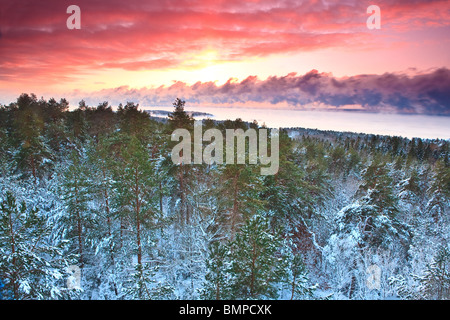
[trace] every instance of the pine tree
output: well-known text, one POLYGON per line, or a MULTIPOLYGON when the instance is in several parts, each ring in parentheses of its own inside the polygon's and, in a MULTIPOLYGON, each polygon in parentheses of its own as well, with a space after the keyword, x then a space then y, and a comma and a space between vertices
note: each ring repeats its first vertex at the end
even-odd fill
MULTIPOLYGON (((176 181, 175 198, 180 199, 178 207, 180 225, 189 224, 190 217, 192 209, 188 201, 188 187, 191 180, 192 168, 182 163, 178 165, 172 165, 169 171, 176 181)), ((177 129, 182 129, 193 130, 193 118, 184 111, 185 101, 178 98, 173 102, 174 111, 168 115, 168 133, 170 134, 177 129)), ((169 148, 174 146, 174 142, 169 144, 169 148)))
POLYGON ((303 155, 296 148, 296 144, 284 131, 280 131, 279 169, 276 175, 264 176, 264 188, 259 196, 265 200, 265 206, 271 220, 271 224, 283 228, 285 233, 294 232, 298 242, 302 244, 302 249, 304 252, 309 251, 316 246, 314 238, 314 233, 310 226, 310 221, 314 220, 319 217, 318 209, 330 195, 328 180, 322 167, 316 160, 312 159, 305 164, 303 162, 303 155))
POLYGON ((399 196, 403 199, 412 202, 414 202, 421 192, 421 180, 420 182, 418 171, 414 168, 411 172, 409 177, 401 182, 400 185, 400 191, 399 196))
POLYGON ((106 100, 105 102, 101 103, 94 109, 88 109, 87 115, 88 129, 90 136, 94 137, 96 141, 102 136, 106 136, 114 132, 117 128, 117 122, 116 115, 119 114, 120 116, 120 111, 116 114, 112 109, 112 108, 106 100))
POLYGON ((231 297, 234 299, 256 299, 271 298, 273 299, 277 297, 277 284, 282 277, 283 272, 280 268, 282 259, 278 254, 281 243, 281 239, 278 235, 270 234, 269 224, 267 219, 260 215, 254 215, 245 222, 240 231, 231 245, 231 297))
POLYGON ((65 120, 68 108, 69 108, 69 103, 66 99, 62 99, 58 102, 52 97, 47 103, 44 99, 40 101, 41 107, 43 111, 44 133, 45 141, 54 153, 60 151, 62 147, 65 143, 67 138, 67 134, 65 126, 65 120))
POLYGON ((173 102, 174 110, 174 111, 168 115, 169 119, 168 123, 169 123, 170 130, 172 131, 178 128, 191 129, 192 129, 193 122, 193 118, 189 115, 188 115, 184 109, 185 107, 185 101, 182 100, 178 98, 175 98, 177 99, 173 102))
MULTIPOLYGON (((293 142, 284 131, 280 131, 280 136, 279 169, 277 174, 264 177, 264 189, 261 196, 266 200, 266 207, 268 211, 273 218, 274 222, 278 224, 282 221, 291 221, 300 215, 305 219, 308 215, 304 209, 308 206, 305 202, 308 191, 308 186, 305 180, 305 173, 298 162, 300 156, 294 149, 295 147, 293 142)), ((298 222, 295 220, 295 224, 298 222)))
POLYGON ((142 142, 146 142, 150 133, 150 122, 151 124, 150 115, 146 112, 139 109, 139 104, 135 104, 131 102, 127 102, 126 106, 119 105, 117 112, 117 115, 119 119, 119 126, 122 133, 133 136, 137 138, 142 142))
POLYGON ((442 300, 450 300, 450 250, 445 246, 441 246, 438 250, 433 260, 427 267, 423 276, 419 278, 420 287, 420 291, 425 299, 442 300))
POLYGON ((309 280, 307 270, 302 256, 295 247, 291 240, 285 240, 283 244, 281 252, 283 260, 282 265, 283 274, 282 281, 287 287, 289 294, 289 300, 312 298, 314 288, 308 284, 309 280))
POLYGON ((71 263, 70 256, 65 255, 65 243, 52 235, 53 225, 35 209, 29 209, 24 202, 18 204, 14 195, 10 192, 6 192, 0 204, 0 273, 4 284, 3 293, 4 298, 17 300, 28 299, 54 299, 61 298, 64 294, 61 289, 64 284, 61 280, 66 276, 65 267, 71 263))
POLYGON ((260 197, 260 193, 264 190, 263 181, 263 177, 258 175, 259 171, 258 166, 232 164, 230 165, 222 165, 219 169, 219 179, 223 182, 218 188, 220 196, 218 203, 222 211, 226 226, 229 231, 229 238, 233 240, 241 225, 254 214, 263 212, 265 201, 260 197))
POLYGON ((133 299, 146 300, 157 299, 155 300, 168 299, 173 298, 174 288, 165 282, 157 282, 155 279, 156 273, 159 269, 157 267, 153 267, 147 263, 142 264, 136 264, 133 271, 132 271, 125 284, 127 288, 126 293, 127 297, 133 299))
POLYGON ((426 207, 427 211, 433 216, 436 221, 443 217, 445 217, 448 210, 450 195, 450 167, 446 165, 441 161, 438 161, 434 169, 433 179, 427 192, 430 197, 426 207))
POLYGON ((88 136, 88 123, 86 118, 86 114, 89 107, 86 104, 84 100, 80 100, 78 108, 68 113, 66 121, 67 125, 69 128, 70 136, 74 139, 78 139, 83 142, 88 136))
POLYGON ((62 224, 64 225, 73 248, 78 256, 79 267, 83 268, 86 258, 85 245, 88 239, 89 231, 96 223, 95 218, 92 211, 89 207, 89 202, 92 198, 92 184, 86 156, 75 149, 71 151, 70 162, 64 171, 64 176, 61 185, 61 191, 63 199, 66 205, 65 214, 62 220, 62 224))
POLYGON ((329 170, 335 174, 336 175, 337 175, 341 174, 344 168, 345 162, 345 152, 344 148, 338 145, 332 149, 330 156, 331 157, 330 162, 329 170))
MULTIPOLYGON (((132 253, 136 258, 136 263, 135 268, 138 278, 143 279, 145 272, 144 263, 146 244, 149 240, 151 235, 151 230, 155 228, 158 215, 158 187, 157 182, 153 179, 155 168, 154 161, 151 160, 149 153, 145 145, 143 145, 137 137, 125 135, 118 140, 119 144, 115 153, 116 163, 114 169, 115 182, 114 184, 116 205, 120 211, 119 214, 123 224, 125 222, 129 225, 132 232, 129 239, 131 242, 132 253)), ((138 289, 138 296, 143 297, 146 293, 146 287, 144 282, 139 282, 143 285, 138 289)), ((126 240, 123 233, 122 241, 126 240)), ((123 231, 125 226, 121 226, 123 231)))
POLYGON ((101 135, 97 144, 93 145, 93 149, 89 154, 89 162, 92 167, 92 175, 93 181, 91 194, 94 201, 95 215, 98 222, 93 231, 92 245, 95 249, 96 263, 102 266, 97 273, 97 278, 101 278, 103 291, 107 299, 116 299, 120 297, 120 268, 123 263, 119 248, 120 240, 120 228, 118 214, 113 202, 114 198, 114 180, 113 171, 114 161, 110 147, 110 140, 103 135, 101 135))
POLYGON ((359 153, 353 148, 350 148, 348 151, 346 163, 346 167, 344 175, 344 179, 345 179, 349 176, 351 172, 355 172, 359 170, 359 168, 361 161, 361 157, 359 153))
MULTIPOLYGON (((223 220, 225 230, 228 230, 228 237, 233 240, 240 227, 244 222, 255 214, 264 212, 266 204, 266 198, 263 194, 265 189, 264 182, 264 176, 260 175, 261 169, 261 163, 251 164, 224 163, 219 165, 214 165, 214 171, 217 172, 217 179, 222 182, 216 186, 217 196, 218 200, 217 205, 224 219, 223 220)), ((233 121, 228 121, 219 127, 223 132, 227 129, 240 129, 244 131, 248 129, 247 124, 240 119, 233 121)), ((245 151, 244 159, 250 159, 250 152, 249 139, 244 138, 245 146, 245 151)), ((233 150, 226 149, 223 155, 225 159, 228 158, 227 152, 232 150, 234 162, 237 158, 237 145, 236 143, 233 150)), ((224 140, 223 145, 227 144, 224 140)), ((223 138, 226 139, 226 133, 223 138)))
MULTIPOLYGON (((428 170, 423 168, 413 168, 406 178, 400 181, 398 185, 399 190, 400 208, 401 206, 405 215, 403 219, 408 223, 421 224, 423 225, 423 215, 426 211, 426 205, 427 199, 426 195, 428 179, 427 178, 428 170)), ((400 170, 401 173, 404 170, 400 170)))
POLYGON ((202 291, 202 298, 220 300, 230 298, 230 275, 229 271, 230 265, 230 247, 226 244, 222 244, 218 241, 215 241, 210 244, 208 257, 206 261, 207 272, 205 276, 205 282, 202 291))
POLYGON ((15 119, 15 129, 19 146, 19 151, 16 156, 18 167, 24 174, 31 173, 31 174, 36 185, 37 184, 37 180, 45 163, 53 158, 53 154, 45 142, 43 137, 44 123, 41 112, 42 107, 35 95, 31 95, 23 94, 18 98, 17 103, 18 107, 15 119))
POLYGON ((366 204, 373 205, 376 210, 381 213, 382 212, 386 213, 388 216, 393 217, 398 213, 398 198, 394 195, 393 186, 393 179, 390 177, 388 167, 386 163, 379 160, 380 159, 375 159, 365 170, 363 173, 363 181, 359 188, 358 193, 359 195, 363 195, 363 202, 366 204))
POLYGON ((12 149, 6 128, 2 127, 0 127, 0 176, 5 176, 12 171, 15 165, 13 162, 13 158, 10 151, 12 149))
POLYGON ((393 182, 385 163, 376 159, 366 168, 363 174, 363 181, 357 193, 361 197, 357 202, 343 209, 342 213, 342 218, 344 223, 351 228, 356 226, 361 236, 362 243, 359 245, 381 246, 386 247, 395 243, 394 239, 398 239, 406 249, 409 244, 410 238, 410 233, 407 226, 398 219, 398 215, 400 211, 398 203, 398 198, 394 193, 392 184, 393 182))

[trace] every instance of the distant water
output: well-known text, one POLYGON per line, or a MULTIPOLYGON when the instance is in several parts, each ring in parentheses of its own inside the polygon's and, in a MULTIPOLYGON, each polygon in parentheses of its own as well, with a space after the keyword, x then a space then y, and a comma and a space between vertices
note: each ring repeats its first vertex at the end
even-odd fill
MULTIPOLYGON (((260 125, 264 124, 268 127, 299 127, 323 130, 346 131, 360 133, 400 136, 408 138, 414 137, 432 139, 450 139, 450 117, 439 116, 395 114, 372 113, 368 113, 349 111, 311 111, 276 109, 236 108, 202 107, 190 108, 186 106, 186 111, 196 111, 209 113, 214 115, 211 119, 221 120, 241 118, 244 121, 250 121, 256 120, 260 125)), ((154 109, 172 111, 172 107, 158 107, 154 109)), ((196 119, 203 119, 206 117, 196 117, 196 119)), ((146 108, 148 111, 154 108, 146 108)))

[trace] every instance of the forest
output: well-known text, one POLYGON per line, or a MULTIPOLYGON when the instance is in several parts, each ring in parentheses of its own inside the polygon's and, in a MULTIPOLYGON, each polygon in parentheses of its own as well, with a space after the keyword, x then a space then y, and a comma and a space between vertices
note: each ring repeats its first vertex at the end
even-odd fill
MULTIPOLYGON (((185 101, 174 99, 173 110, 165 120, 155 118, 132 101, 115 107, 105 101, 97 106, 89 106, 82 100, 75 108, 65 99, 39 99, 33 94, 23 94, 14 102, 0 107, 0 299, 17 300, 127 300, 224 299, 337 300, 394 299, 423 300, 450 299, 450 229, 449 218, 450 172, 449 141, 294 128, 279 128, 279 171, 273 175, 260 175, 260 164, 208 164, 176 165, 169 158, 174 143, 169 137, 176 128, 193 129, 194 118, 184 110, 185 101)), ((257 122, 247 123, 240 119, 221 121, 205 119, 203 129, 216 128, 224 132, 228 128, 263 129, 257 122)))

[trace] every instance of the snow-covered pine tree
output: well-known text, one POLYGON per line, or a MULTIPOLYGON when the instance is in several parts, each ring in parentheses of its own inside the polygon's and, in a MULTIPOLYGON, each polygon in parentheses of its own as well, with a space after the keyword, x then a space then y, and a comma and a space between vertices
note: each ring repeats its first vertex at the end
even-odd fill
POLYGON ((255 214, 254 216, 247 219, 234 240, 231 244, 231 279, 230 286, 232 299, 259 299, 270 298, 275 299, 278 293, 277 284, 281 279, 284 271, 280 268, 282 265, 282 259, 279 254, 281 243, 281 237, 277 234, 271 234, 268 219, 259 214, 255 214))
POLYGON ((288 292, 287 298, 291 300, 300 299, 308 299, 313 297, 314 287, 309 284, 308 272, 302 256, 295 247, 295 244, 291 240, 285 239, 281 249, 281 254, 283 259, 281 267, 283 271, 282 281, 285 285, 288 292))
POLYGON ((241 225, 255 213, 263 213, 265 201, 260 198, 260 194, 263 189, 263 179, 258 174, 259 169, 254 165, 246 165, 232 164, 230 165, 222 165, 219 169, 219 178, 222 182, 218 188, 221 196, 218 200, 220 208, 222 208, 225 225, 225 229, 227 229, 229 238, 233 240, 241 225))
POLYGON ((446 165, 443 161, 437 161, 434 170, 433 178, 427 192, 430 198, 427 204, 426 209, 435 220, 437 221, 442 218, 448 217, 448 212, 450 197, 450 166, 446 165))
POLYGON ((206 262, 207 272, 205 276, 205 280, 201 295, 202 299, 211 299, 220 300, 230 298, 230 275, 229 271, 230 265, 230 247, 226 244, 222 244, 218 241, 213 241, 209 247, 209 253, 206 262))
POLYGON ((85 249, 89 234, 89 229, 93 228, 96 222, 92 211, 89 206, 89 202, 92 198, 92 183, 86 156, 82 150, 72 149, 69 162, 63 173, 63 178, 61 182, 61 194, 66 206, 64 215, 61 220, 67 238, 69 239, 74 252, 78 255, 78 265, 82 269, 86 261, 86 257, 87 253, 85 249))
POLYGON ((450 251, 448 246, 440 246, 431 263, 427 267, 423 276, 419 277, 420 289, 421 293, 425 299, 438 300, 450 300, 450 251))
POLYGON ((116 208, 113 203, 114 195, 114 180, 112 167, 114 163, 111 152, 109 139, 102 135, 98 139, 97 143, 91 145, 88 149, 88 155, 92 184, 91 192, 92 200, 90 206, 92 209, 97 222, 90 235, 90 244, 94 252, 91 263, 92 265, 91 282, 99 283, 98 288, 98 294, 106 299, 120 299, 123 272, 120 273, 123 262, 122 255, 119 254, 119 247, 120 226, 116 208))
POLYGON ((121 222, 122 243, 124 247, 128 247, 129 253, 130 264, 133 268, 134 278, 142 279, 137 283, 140 285, 137 290, 132 289, 133 296, 140 298, 147 296, 148 288, 146 280, 146 264, 144 260, 149 257, 149 249, 154 245, 151 237, 156 225, 159 214, 159 183, 154 179, 155 161, 151 159, 148 148, 137 137, 128 135, 123 135, 116 141, 114 157, 116 162, 114 166, 114 194, 115 202, 121 222))
POLYGON ((390 279, 391 285, 394 286, 400 298, 411 300, 450 300, 450 251, 447 245, 440 245, 430 263, 427 264, 424 270, 421 270, 421 274, 410 274, 406 276, 392 276, 390 279))
POLYGON ((35 183, 37 183, 42 170, 48 161, 53 158, 53 153, 45 141, 43 136, 44 122, 42 116, 42 103, 37 101, 36 95, 22 94, 17 100, 17 104, 18 108, 14 120, 15 139, 18 146, 18 151, 15 155, 18 169, 25 176, 31 174, 35 183))
POLYGON ((389 174, 388 166, 383 162, 376 158, 367 168, 363 175, 363 181, 359 189, 357 194, 362 195, 356 206, 349 206, 348 210, 344 210, 343 218, 343 222, 348 225, 353 225, 357 227, 362 237, 362 241, 366 244, 377 247, 380 246, 387 247, 394 242, 394 238, 400 241, 405 248, 409 245, 410 235, 407 226, 396 218, 399 212, 398 199, 393 190, 393 181, 389 174))
POLYGON ((2 292, 3 298, 16 300, 29 299, 57 299, 62 297, 69 298, 61 289, 65 286, 63 280, 67 276, 66 269, 72 262, 69 256, 65 255, 65 242, 60 238, 52 236, 53 224, 46 220, 45 216, 41 215, 36 209, 29 209, 25 203, 18 204, 14 195, 7 191, 0 203, 0 268, 1 280, 4 285, 2 292))

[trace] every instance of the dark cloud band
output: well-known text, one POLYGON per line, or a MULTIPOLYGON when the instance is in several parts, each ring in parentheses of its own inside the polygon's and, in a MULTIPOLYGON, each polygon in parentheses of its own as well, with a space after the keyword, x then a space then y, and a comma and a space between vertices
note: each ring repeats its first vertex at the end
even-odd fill
POLYGON ((231 106, 235 104, 265 104, 270 107, 282 103, 299 108, 314 104, 323 104, 330 107, 343 108, 349 105, 359 105, 364 111, 375 112, 387 112, 410 113, 441 115, 450 115, 450 69, 442 68, 426 73, 418 73, 414 75, 410 75, 395 73, 388 73, 380 75, 361 75, 343 78, 336 78, 327 73, 320 73, 315 69, 303 75, 292 73, 282 77, 273 76, 261 81, 255 76, 251 76, 239 82, 232 78, 222 85, 217 85, 213 82, 198 82, 192 85, 181 82, 176 82, 168 87, 134 89, 124 86, 112 89, 107 89, 87 94, 85 99, 93 103, 100 101, 107 100, 114 104, 126 101, 133 101, 145 106, 170 106, 172 101, 177 97, 187 100, 190 104, 203 105, 226 105, 231 106))

